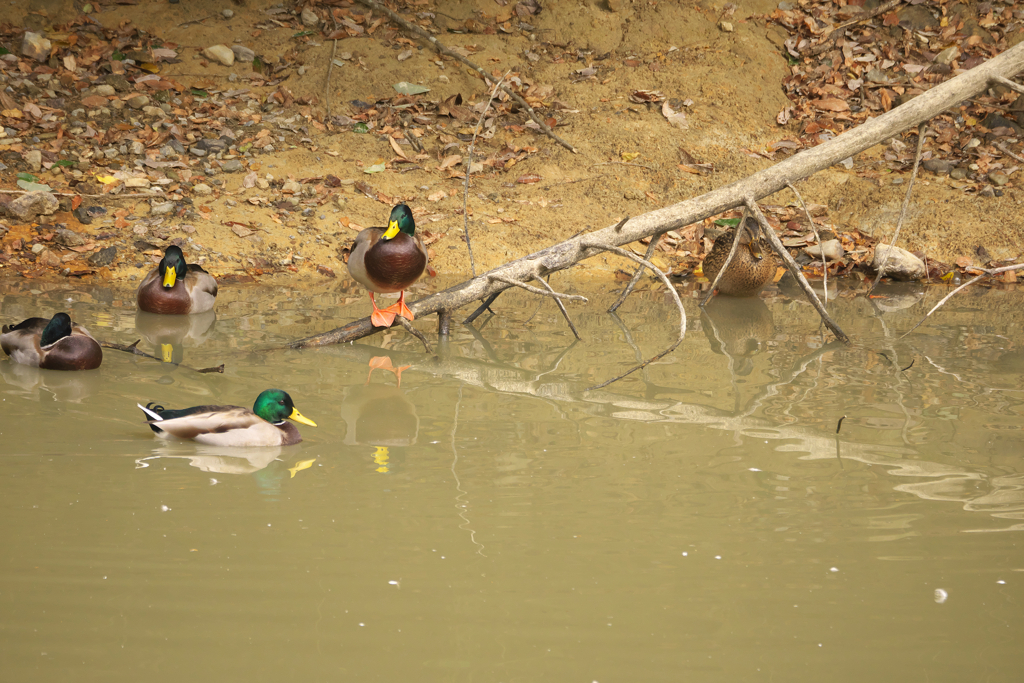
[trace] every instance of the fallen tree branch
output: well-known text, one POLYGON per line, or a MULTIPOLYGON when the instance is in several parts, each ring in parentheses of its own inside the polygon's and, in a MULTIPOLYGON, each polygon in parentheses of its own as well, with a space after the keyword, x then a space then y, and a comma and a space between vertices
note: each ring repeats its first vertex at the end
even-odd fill
POLYGON ((687 324, 687 319, 684 307, 677 291, 672 285, 665 273, 649 261, 618 247, 602 247, 589 243, 583 243, 583 248, 600 248, 632 260, 648 268, 662 280, 674 300, 680 314, 680 330, 678 338, 670 347, 632 368, 623 374, 596 385, 587 388, 588 391, 605 387, 643 368, 665 356, 679 346, 685 336, 687 324))
POLYGON ((499 291, 487 297, 475 311, 463 321, 463 324, 468 325, 474 322, 484 311, 489 310, 490 305, 497 299, 501 292, 499 291))
MULTIPOLYGON (((633 276, 625 289, 613 305, 606 311, 613 314, 622 304, 635 288, 645 268, 642 264, 637 266, 633 276)), ((662 234, 656 234, 651 239, 646 253, 644 259, 650 261, 662 234)))
MULTIPOLYGON (((440 53, 461 63, 475 71, 483 78, 485 83, 494 80, 483 69, 467 59, 449 49, 420 27, 409 22, 393 11, 372 0, 355 0, 365 6, 386 15, 405 29, 430 42, 440 53)), ((578 152, 575 148, 555 134, 547 124, 522 97, 506 86, 500 86, 502 90, 518 102, 529 114, 533 120, 545 134, 573 153, 578 152)))
MULTIPOLYGON (((165 363, 162 359, 142 351, 137 348, 137 344, 142 340, 138 340, 130 345, 126 345, 98 340, 101 347, 127 352, 134 355, 156 360, 162 363, 165 363)), ((205 374, 212 373, 223 373, 225 368, 225 364, 206 368, 197 369, 183 364, 171 362, 167 362, 169 364, 196 372, 205 374)))
POLYGON ((821 240, 816 225, 810 212, 800 193, 792 183, 787 183, 788 188, 793 192, 804 211, 816 240, 821 254, 823 269, 823 305, 827 310, 828 298, 827 275, 828 268, 828 264, 824 254, 821 240))
POLYGON ((981 274, 962 284, 952 291, 935 305, 917 324, 897 339, 897 341, 901 340, 919 327, 939 308, 960 291, 982 279, 1005 272, 1024 269, 1024 263, 992 269, 987 269, 981 274))
POLYGON ((492 89, 490 96, 484 109, 481 114, 474 132, 473 137, 468 149, 468 159, 466 164, 464 194, 463 214, 464 218, 464 230, 470 262, 472 275, 475 277, 476 273, 475 261, 473 255, 468 224, 468 195, 470 180, 470 176, 472 172, 472 161, 474 148, 482 123, 501 84, 511 71, 510 69, 498 81, 492 89))
POLYGON ((848 342, 849 338, 830 317, 803 274, 800 267, 785 248, 766 218, 752 198, 748 198, 746 203, 748 208, 757 220, 772 246, 782 259, 797 280, 801 288, 825 324, 841 342, 848 342))
POLYGON ((720 281, 723 277, 730 266, 738 250, 739 246, 745 226, 745 222, 749 214, 749 209, 744 208, 741 218, 735 229, 730 249, 726 259, 713 281, 706 296, 699 305, 702 309, 711 300, 720 281))
MULTIPOLYGON (((632 218, 624 223, 579 235, 532 254, 502 265, 486 273, 410 304, 410 308, 419 317, 442 310, 454 310, 475 301, 486 299, 512 286, 491 277, 495 275, 516 280, 523 280, 565 269, 609 249, 592 246, 598 244, 614 247, 683 227, 740 206, 748 196, 756 200, 778 192, 790 182, 796 182, 915 126, 987 87, 995 75, 1013 75, 1024 69, 1024 42, 984 63, 919 95, 908 102, 820 145, 803 151, 755 174, 697 197, 632 218)), ((372 326, 368 317, 335 329, 287 344, 287 348, 306 348, 355 340, 381 330, 372 326)))
POLYGON ((401 316, 396 316, 396 320, 401 324, 406 331, 421 341, 427 354, 434 354, 424 334, 412 326, 408 320, 401 316))
POLYGON ((920 165, 922 151, 925 134, 925 124, 921 123, 918 127, 918 138, 916 148, 914 164, 899 216, 894 234, 873 282, 868 291, 869 295, 877 286, 884 273, 893 249, 898 239, 909 204, 912 191, 920 165))
MULTIPOLYGON (((550 292, 526 284, 517 280, 497 275, 491 275, 490 278, 509 285, 519 287, 531 293, 543 296, 549 296, 556 299, 562 299, 586 302, 589 300, 586 297, 578 295, 573 295, 556 292, 549 287, 550 292)), ((533 276, 536 278, 540 276, 533 276)))
POLYGON ((556 296, 555 290, 551 287, 549 283, 539 276, 534 278, 543 285, 554 298, 555 302, 574 335, 576 339, 582 341, 582 340, 565 307, 560 298, 556 296))

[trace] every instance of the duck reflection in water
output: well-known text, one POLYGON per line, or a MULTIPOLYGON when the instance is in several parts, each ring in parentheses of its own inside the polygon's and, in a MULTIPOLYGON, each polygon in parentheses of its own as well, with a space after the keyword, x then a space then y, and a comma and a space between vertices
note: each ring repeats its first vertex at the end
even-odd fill
POLYGON ((216 313, 210 310, 203 313, 177 316, 162 315, 141 311, 136 314, 135 331, 151 344, 163 362, 179 364, 184 360, 184 346, 199 346, 206 341, 216 321, 216 313))
POLYGON ((0 375, 8 385, 20 387, 34 400, 40 400, 43 392, 49 392, 57 402, 72 402, 77 403, 99 391, 103 382, 102 375, 98 372, 68 372, 57 370, 47 370, 12 362, 0 362, 0 375))
POLYGON ((150 467, 150 461, 162 458, 188 460, 190 465, 204 472, 226 474, 251 474, 266 468, 284 452, 282 446, 262 447, 244 449, 201 445, 185 449, 175 444, 153 448, 153 455, 135 460, 138 468, 150 467))
POLYGON ((727 356, 730 360, 734 374, 740 376, 748 376, 753 370, 752 358, 763 351, 767 342, 773 337, 775 330, 773 316, 765 303, 760 298, 745 298, 715 297, 701 311, 702 328, 713 352, 727 356))
MULTIPOLYGON (((351 386, 346 388, 340 414, 346 425, 345 445, 370 447, 374 449, 372 456, 377 472, 388 473, 402 458, 397 461, 391 448, 411 446, 415 444, 418 436, 419 419, 414 405, 397 386, 368 383, 362 386, 351 386)), ((396 369, 392 367, 384 368, 381 358, 377 356, 378 368, 371 362, 371 377, 373 369, 389 369, 398 375, 406 366, 396 369)), ((388 358, 387 366, 392 366, 388 358)))

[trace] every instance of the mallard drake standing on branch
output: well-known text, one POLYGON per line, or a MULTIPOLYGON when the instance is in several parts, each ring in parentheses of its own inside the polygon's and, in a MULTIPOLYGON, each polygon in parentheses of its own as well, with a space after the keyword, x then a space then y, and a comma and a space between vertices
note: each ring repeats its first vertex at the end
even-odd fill
POLYGON ((277 389, 264 390, 257 398, 252 411, 244 407, 207 405, 174 410, 150 403, 145 406, 137 404, 149 418, 147 422, 153 431, 161 438, 175 437, 209 445, 243 447, 283 446, 300 443, 302 439, 298 429, 286 420, 291 420, 315 427, 316 423, 305 417, 296 409, 290 396, 284 391, 277 389))
MULTIPOLYGON (((778 259, 774 252, 763 244, 759 225, 755 219, 748 217, 743 227, 739 247, 728 270, 723 276, 718 285, 719 293, 732 296, 751 296, 757 294, 764 285, 773 279, 778 267, 778 259)), ((717 237, 712 249, 703 262, 702 269, 708 280, 713 282, 727 259, 735 233, 733 229, 717 237)))
POLYGON ((415 317, 405 303, 405 290, 417 281, 427 267, 428 254, 420 238, 415 235, 415 225, 411 210, 404 204, 398 204, 391 212, 387 228, 377 227, 366 228, 358 234, 348 260, 347 266, 352 277, 368 289, 373 309, 370 322, 376 327, 391 327, 397 314, 411 321, 415 317), (374 293, 400 293, 397 303, 384 309, 378 309, 374 297, 374 293))
POLYGON ((13 362, 45 369, 64 370, 84 370, 98 368, 102 361, 102 351, 99 344, 84 327, 73 323, 67 313, 56 313, 50 320, 42 318, 30 318, 12 326, 4 325, 0 334, 0 346, 13 362))
POLYGON ((208 312, 213 308, 218 290, 217 281, 200 266, 193 264, 186 264, 183 252, 177 245, 171 245, 167 249, 158 266, 145 277, 137 292, 137 301, 140 309, 151 313, 164 314, 191 314, 208 312))

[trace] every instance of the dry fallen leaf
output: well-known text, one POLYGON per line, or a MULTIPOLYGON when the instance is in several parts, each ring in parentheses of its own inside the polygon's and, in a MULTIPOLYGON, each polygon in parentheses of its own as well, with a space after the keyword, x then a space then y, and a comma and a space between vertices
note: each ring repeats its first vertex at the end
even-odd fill
POLYGON ((543 178, 536 174, 526 174, 519 177, 516 182, 520 184, 531 184, 539 182, 543 178))

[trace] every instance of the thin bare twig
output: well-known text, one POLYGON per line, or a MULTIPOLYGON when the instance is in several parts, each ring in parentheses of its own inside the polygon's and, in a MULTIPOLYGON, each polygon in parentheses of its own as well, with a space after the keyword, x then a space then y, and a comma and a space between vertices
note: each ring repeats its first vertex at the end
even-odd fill
POLYGON ((828 264, 823 249, 821 240, 814 221, 807 206, 798 190, 791 182, 787 181, 787 185, 797 198, 801 205, 804 211, 814 235, 822 258, 823 268, 823 286, 824 290, 823 301, 823 305, 827 310, 828 296, 827 276, 828 264))
POLYGON ((1009 156, 1015 160, 1019 162, 1024 163, 1024 158, 1014 153, 1010 150, 1002 143, 997 142, 995 146, 1001 151, 1009 156))
POLYGON ((470 181, 470 177, 472 170, 472 161, 475 142, 478 136, 484 119, 501 84, 511 71, 511 68, 500 78, 492 89, 490 96, 484 109, 481 114, 474 132, 473 137, 468 149, 468 157, 466 165, 464 192, 464 204, 463 208, 464 222, 464 230, 473 278, 477 276, 471 244, 470 234, 468 228, 468 194, 470 181))
MULTIPOLYGON (((121 194, 105 193, 107 194, 89 194, 51 192, 47 193, 54 196, 69 197, 76 197, 100 199, 127 199, 157 197, 168 199, 168 195, 161 193, 143 193, 121 194)), ((0 189, 0 193, 9 194, 27 194, 29 191, 19 190, 0 189)))
POLYGON ((826 38, 824 42, 810 49, 803 54, 809 56, 815 56, 832 48, 836 42, 845 32, 846 28, 862 21, 865 21, 890 10, 901 4, 904 0, 890 0, 870 12, 849 20, 833 28, 829 35, 826 38))
POLYGON ((1024 94, 1024 86, 1021 85, 1007 78, 996 75, 991 80, 995 83, 1003 85, 1020 94, 1024 94))
MULTIPOLYGON (((574 335, 576 339, 582 341, 582 339, 578 332, 565 307, 561 300, 556 296, 555 301, 558 307, 574 335)), ((548 291, 552 296, 556 295, 556 291, 541 276, 537 275, 534 279, 541 283, 548 291)))
POLYGON ((893 249, 896 244, 909 204, 912 191, 920 165, 922 151, 925 134, 925 123, 921 122, 918 127, 918 137, 913 168, 899 216, 895 232, 872 284, 868 291, 869 295, 878 284, 884 273, 893 249))
POLYGON ((424 346, 426 353, 433 355, 433 352, 429 345, 428 341, 423 333, 416 329, 408 320, 401 316, 396 316, 396 320, 405 328, 405 330, 420 340, 424 346))
MULTIPOLYGON (((356 0, 361 4, 384 14, 407 30, 428 41, 442 54, 455 60, 474 70, 487 82, 493 80, 483 69, 467 59, 457 54, 446 47, 435 38, 421 28, 409 22, 393 11, 372 0, 356 0)), ((522 97, 506 86, 500 88, 514 99, 528 112, 530 116, 543 132, 564 147, 574 153, 578 152, 574 147, 556 135, 546 123, 522 97)))
POLYGON ((537 295, 548 296, 557 299, 562 299, 587 302, 588 298, 578 295, 572 295, 553 291, 555 290, 547 291, 531 286, 513 279, 504 277, 497 275, 488 275, 489 279, 502 282, 509 285, 519 287, 537 295))
POLYGON ((474 312, 463 321, 463 324, 468 325, 474 322, 484 311, 489 310, 490 305, 496 300, 503 290, 489 295, 474 312))
MULTIPOLYGON (((165 361, 150 354, 144 352, 138 349, 137 345, 142 340, 138 340, 132 344, 126 345, 98 340, 101 347, 127 352, 134 355, 156 360, 164 364, 165 361)), ((168 364, 194 371, 198 373, 223 373, 225 368, 224 364, 211 367, 198 369, 179 363, 169 362, 168 364)))
POLYGON ((643 368, 665 356, 679 346, 685 336, 687 323, 686 313, 678 293, 669 280, 667 275, 651 262, 638 256, 622 248, 583 241, 580 245, 581 249, 595 249, 611 252, 632 260, 648 268, 660 278, 667 288, 677 306, 681 318, 679 337, 670 347, 641 363, 619 376, 597 385, 589 387, 588 391, 605 387, 643 368))
POLYGON ((611 161, 609 162, 603 162, 594 164, 588 167, 588 170, 598 166, 617 165, 642 168, 654 172, 657 170, 649 166, 635 163, 618 161, 611 161))
POLYGON ((748 196, 743 200, 750 211, 757 220, 763 232, 767 237, 773 248, 780 256, 796 279, 807 297, 825 324, 840 341, 849 343, 849 338, 828 314, 803 274, 799 266, 782 243, 753 198, 748 196))
MULTIPOLYGON (((609 313, 613 313, 620 307, 635 288, 645 268, 642 264, 638 265, 629 283, 618 299, 613 304, 608 310, 609 313)), ((650 261, 661 237, 663 233, 658 233, 652 237, 645 255, 644 259, 650 261)))
POLYGON ((707 295, 699 305, 703 309, 713 296, 720 281, 723 277, 731 264, 738 250, 747 217, 750 209, 744 208, 740 221, 737 225, 734 234, 730 250, 725 262, 717 274, 710 287, 707 295))
MULTIPOLYGON (((338 44, 338 40, 334 38, 332 51, 328 69, 325 80, 325 96, 327 120, 331 119, 331 101, 332 101, 330 89, 331 78, 338 44)), ((333 8, 330 11, 334 26, 335 31, 339 30, 338 23, 333 8)))
POLYGON ((917 324, 897 339, 897 341, 901 340, 907 336, 921 325, 939 308, 943 305, 956 294, 967 287, 984 278, 1005 272, 1024 269, 1024 263, 992 269, 987 269, 981 274, 964 283, 952 291, 935 305, 917 324))

